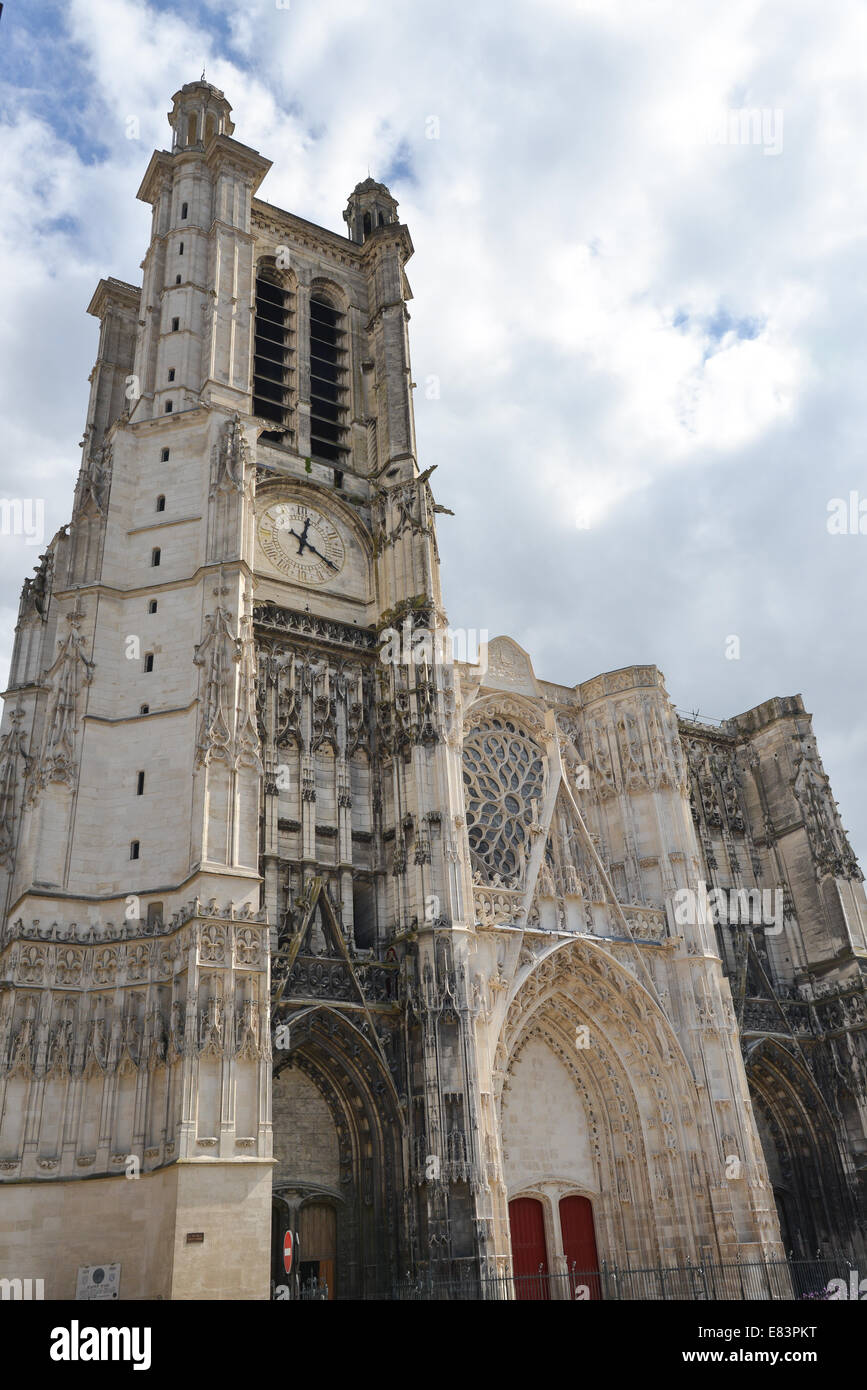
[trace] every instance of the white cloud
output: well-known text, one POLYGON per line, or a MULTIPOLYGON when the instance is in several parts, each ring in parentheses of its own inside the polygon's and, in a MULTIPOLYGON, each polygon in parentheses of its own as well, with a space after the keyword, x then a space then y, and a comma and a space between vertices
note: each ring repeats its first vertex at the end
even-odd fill
MULTIPOLYGON (((222 0, 175 9, 129 0, 70 0, 50 61, 33 77, 12 25, 30 22, 15 8, 3 20, 22 65, 15 121, 0 141, 0 268, 6 287, 0 403, 6 424, 5 491, 19 496, 27 477, 43 477, 52 525, 67 519, 97 331, 83 311, 100 274, 137 279, 150 215, 133 197, 153 145, 166 146, 171 93, 205 69, 233 103, 237 137, 275 161, 261 195, 338 231, 347 193, 368 170, 381 179, 398 163, 392 186, 413 237, 411 333, 415 381, 440 377, 439 400, 415 393, 422 463, 439 462, 438 492, 459 514, 441 525, 445 593, 453 623, 509 630, 526 646, 538 641, 537 669, 550 678, 582 679, 630 660, 658 659, 679 705, 703 699, 721 715, 802 686, 833 740, 837 797, 867 852, 867 756, 856 699, 865 671, 860 649, 827 614, 867 603, 867 569, 859 552, 824 549, 824 498, 866 485, 862 439, 864 293, 857 263, 867 217, 863 59, 867 12, 849 0, 827 0, 818 26, 805 7, 741 0, 715 7, 674 0, 544 0, 528 5, 403 4, 395 0, 291 0, 222 0), (708 145, 703 134, 710 111, 783 110, 783 152, 708 145), (739 662, 723 661, 723 638, 737 623, 766 622, 739 662), (125 139, 126 116, 139 117, 140 140, 125 139), (439 118, 439 139, 425 138, 428 117, 439 118)), ((32 556, 0 547, 0 585, 10 605, 32 556)))

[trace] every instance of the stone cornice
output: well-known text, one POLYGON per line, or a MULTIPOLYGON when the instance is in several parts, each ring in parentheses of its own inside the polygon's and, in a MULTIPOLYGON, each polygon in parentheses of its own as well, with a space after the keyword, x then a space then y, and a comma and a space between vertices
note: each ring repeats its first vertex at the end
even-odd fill
POLYGON ((246 175, 251 181, 252 192, 256 192, 273 163, 253 149, 227 135, 216 135, 210 140, 204 155, 205 164, 216 174, 226 167, 232 167, 246 175))
POLYGON ((141 294, 141 288, 108 276, 100 280, 87 308, 87 313, 96 317, 101 321, 111 309, 126 310, 133 313, 138 311, 141 294))
POLYGON ((106 584, 96 583, 55 589, 52 597, 59 600, 80 594, 84 596, 90 594, 121 598, 185 588, 195 584, 204 576, 224 570, 228 575, 236 566, 238 571, 246 579, 252 580, 255 574, 245 560, 237 558, 232 560, 214 561, 200 566, 188 576, 168 581, 160 580, 150 584, 124 588, 106 584))
POLYGON ((279 238, 285 229, 297 242, 311 250, 318 251, 325 250, 328 255, 342 264, 349 265, 358 270, 363 269, 362 248, 348 238, 257 198, 252 198, 251 225, 253 231, 272 231, 279 238))
POLYGON ((269 634, 277 632, 290 636, 351 648, 365 652, 376 653, 379 644, 375 632, 365 628, 351 626, 336 620, 298 612, 269 601, 254 606, 253 618, 255 626, 269 634))
POLYGON ((137 199, 150 204, 154 204, 160 192, 160 185, 166 180, 170 180, 173 166, 171 154, 166 150, 153 152, 146 171, 136 195, 137 199))
POLYGON ((653 665, 627 667, 604 673, 586 682, 581 683, 577 688, 583 707, 602 697, 622 694, 635 689, 661 689, 664 693, 664 679, 662 673, 653 665))

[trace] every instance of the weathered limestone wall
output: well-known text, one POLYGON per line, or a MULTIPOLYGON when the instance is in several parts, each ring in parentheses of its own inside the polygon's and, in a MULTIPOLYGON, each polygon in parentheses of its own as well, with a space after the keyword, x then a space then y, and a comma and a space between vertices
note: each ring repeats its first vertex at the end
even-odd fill
POLYGON ((274 1184, 276 1189, 284 1181, 310 1183, 340 1192, 340 1166, 338 1140, 333 1117, 325 1100, 313 1082, 298 1068, 285 1068, 274 1078, 272 1096, 272 1112, 274 1135, 274 1184))
POLYGON ((0 1277, 44 1278, 46 1299, 74 1300, 79 1266, 121 1263, 120 1300, 189 1299, 265 1299, 269 1294, 267 1253, 270 1242, 271 1204, 271 1164, 252 1161, 243 1165, 214 1163, 176 1164, 135 1179, 122 1177, 76 1181, 20 1183, 0 1186, 0 1277), (187 1232, 203 1232, 203 1243, 186 1244, 187 1232))

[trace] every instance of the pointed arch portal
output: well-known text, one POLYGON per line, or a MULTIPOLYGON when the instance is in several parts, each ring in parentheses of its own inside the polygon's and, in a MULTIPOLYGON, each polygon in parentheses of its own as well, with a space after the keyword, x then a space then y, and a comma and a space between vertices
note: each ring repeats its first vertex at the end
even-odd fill
MULTIPOLYGON (((536 1198, 545 1216, 545 1260, 553 1273, 596 1272, 601 1256, 618 1263, 687 1262, 715 1238, 706 1205, 707 1177, 698 1131, 700 1104, 690 1072, 673 1030, 653 997, 611 953, 587 939, 556 944, 525 970, 510 1004, 498 1047, 501 1129, 515 1273, 532 1257, 539 1269, 538 1211, 512 1203, 536 1198)), ((598 1282, 591 1278, 586 1298, 599 1296, 598 1282)))
POLYGON ((282 1254, 286 1229, 296 1233, 295 1285, 327 1284, 327 1297, 342 1299, 383 1296, 398 1278, 398 1260, 403 1222, 401 1196, 401 1121, 390 1080, 382 1059, 358 1025, 332 1007, 324 1005, 306 1010, 288 1029, 289 1046, 279 1055, 274 1070, 275 1211, 272 1232, 272 1277, 277 1285, 285 1281, 282 1254))
POLYGON ((806 1260, 838 1246, 837 1232, 857 1229, 856 1204, 844 1170, 842 1138, 839 1125, 804 1060, 775 1039, 764 1038, 751 1046, 746 1059, 746 1070, 758 1128, 767 1163, 786 1251, 806 1260))

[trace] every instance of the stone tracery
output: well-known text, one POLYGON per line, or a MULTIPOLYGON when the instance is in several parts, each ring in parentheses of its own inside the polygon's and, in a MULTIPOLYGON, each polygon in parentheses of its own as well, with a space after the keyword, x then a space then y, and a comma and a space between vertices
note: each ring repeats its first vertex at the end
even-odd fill
POLYGON ((477 880, 488 886, 516 888, 522 884, 530 848, 530 833, 538 817, 538 806, 544 794, 545 774, 543 756, 537 745, 514 720, 492 714, 487 722, 471 732, 464 742, 463 774, 470 853, 477 880))

